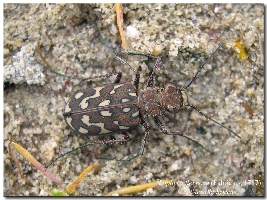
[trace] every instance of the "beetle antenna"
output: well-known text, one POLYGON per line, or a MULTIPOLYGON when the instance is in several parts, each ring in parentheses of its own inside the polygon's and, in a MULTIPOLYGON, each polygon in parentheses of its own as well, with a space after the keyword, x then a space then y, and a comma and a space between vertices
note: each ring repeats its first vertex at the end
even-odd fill
MULTIPOLYGON (((199 69, 187 85, 187 86, 182 89, 186 89, 185 90, 190 87, 192 83, 193 83, 200 72, 204 66, 210 59, 218 50, 222 45, 223 42, 219 43, 219 45, 215 50, 204 62, 199 68, 199 69)), ((226 31, 224 29, 224 31, 220 36, 218 39, 219 39, 224 35, 226 31)))
POLYGON ((186 87, 183 88, 183 90, 187 90, 187 88, 189 88, 193 82, 194 82, 198 75, 205 65, 210 59, 218 50, 222 45, 222 43, 219 44, 219 45, 211 55, 202 63, 198 70, 190 81, 186 86, 186 87))
POLYGON ((198 107, 194 105, 192 105, 188 103, 184 104, 184 106, 187 106, 192 108, 198 111, 198 113, 205 117, 207 119, 212 121, 216 124, 226 129, 230 132, 236 136, 241 139, 241 137, 229 128, 220 123, 213 119, 207 116, 207 115, 200 111, 198 107))
MULTIPOLYGON (((201 64, 198 70, 190 81, 185 87, 181 88, 181 92, 182 91, 186 92, 187 90, 187 88, 189 88, 193 82, 194 82, 198 75, 205 65, 210 59, 218 50, 222 45, 222 43, 219 44, 219 45, 212 54, 210 54, 208 58, 201 64)), ((220 123, 213 119, 207 116, 207 115, 200 111, 198 107, 194 105, 189 104, 187 99, 187 103, 184 104, 184 106, 187 106, 192 108, 198 111, 198 113, 205 117, 207 119, 212 121, 216 124, 226 129, 233 134, 238 137, 241 138, 241 137, 229 128, 220 123)))

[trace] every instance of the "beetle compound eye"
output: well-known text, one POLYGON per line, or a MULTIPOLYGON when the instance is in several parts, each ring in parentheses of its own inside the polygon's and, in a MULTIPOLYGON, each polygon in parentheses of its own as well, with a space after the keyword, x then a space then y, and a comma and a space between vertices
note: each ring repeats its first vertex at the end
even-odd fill
POLYGON ((179 112, 180 108, 172 108, 168 109, 171 113, 175 113, 179 112))

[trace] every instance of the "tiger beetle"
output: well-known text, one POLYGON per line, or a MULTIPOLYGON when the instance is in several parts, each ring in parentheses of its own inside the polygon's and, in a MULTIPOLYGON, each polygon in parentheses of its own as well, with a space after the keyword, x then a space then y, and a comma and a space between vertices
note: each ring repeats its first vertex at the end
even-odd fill
MULTIPOLYGON (((140 73, 125 60, 119 56, 119 53, 111 49, 102 36, 96 26, 101 41, 115 57, 123 64, 127 65, 136 74, 133 83, 120 84, 122 74, 121 72, 110 74, 101 75, 96 77, 80 78, 81 81, 92 79, 117 75, 113 84, 109 84, 105 86, 101 86, 78 91, 72 96, 66 104, 63 115, 66 122, 72 130, 78 133, 85 134, 91 136, 108 135, 118 133, 122 135, 121 139, 89 142, 64 153, 60 155, 48 164, 47 168, 60 158, 83 147, 99 144, 127 143, 131 139, 125 132, 137 127, 141 123, 145 130, 144 137, 141 146, 140 152, 127 159, 109 158, 101 158, 108 160, 125 161, 129 161, 139 156, 143 155, 150 128, 148 124, 145 120, 150 115, 158 127, 165 135, 176 135, 184 137, 193 142, 210 153, 213 153, 198 142, 186 136, 181 131, 169 132, 160 118, 165 112, 174 113, 178 113, 182 108, 187 107, 193 108, 201 115, 227 130, 236 136, 240 138, 235 132, 201 112, 198 107, 189 103, 186 91, 195 80, 204 66, 223 44, 221 43, 209 57, 200 65, 198 70, 186 86, 180 89, 174 83, 168 83, 162 88, 155 86, 154 80, 155 72, 159 67, 161 62, 161 58, 146 54, 131 52, 122 52, 122 54, 143 56, 149 58, 156 59, 156 62, 146 84, 146 88, 140 91, 138 90, 139 86, 140 73)), ((47 63, 43 57, 40 50, 40 46, 38 46, 39 54, 42 59, 46 64, 38 63, 55 74, 66 76, 68 79, 73 77, 56 72, 47 67, 47 63)))

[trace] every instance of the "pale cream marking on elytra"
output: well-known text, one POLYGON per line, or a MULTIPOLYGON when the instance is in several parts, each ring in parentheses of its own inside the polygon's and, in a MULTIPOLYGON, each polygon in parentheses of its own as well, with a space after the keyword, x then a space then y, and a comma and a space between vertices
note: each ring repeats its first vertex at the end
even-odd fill
POLYGON ((112 132, 110 131, 106 129, 105 130, 104 123, 90 123, 90 119, 88 115, 83 115, 82 119, 81 119, 83 123, 87 125, 88 126, 97 126, 101 128, 101 132, 98 134, 102 134, 112 132))
POLYGON ((101 102, 98 106, 98 107, 103 106, 108 106, 110 104, 110 100, 105 100, 101 102))
POLYGON ((88 103, 87 100, 91 98, 95 98, 100 96, 100 91, 104 88, 102 87, 97 87, 92 89, 96 90, 95 91, 95 94, 92 96, 87 97, 83 99, 79 105, 82 109, 86 109, 88 107, 88 103))
POLYGON ((107 117, 112 116, 112 115, 113 114, 108 111, 101 111, 101 116, 103 116, 107 117))
POLYGON ((71 108, 69 106, 69 101, 65 107, 65 111, 66 113, 71 111, 71 108))
POLYGON ((83 99, 79 105, 82 109, 86 109, 88 107, 88 103, 87 100, 91 97, 87 97, 83 99))
POLYGON ((92 88, 94 89, 96 93, 92 96, 88 97, 91 98, 95 98, 100 96, 100 91, 105 87, 95 87, 97 88, 92 88))
POLYGON ((122 99, 123 104, 125 102, 131 101, 128 99, 122 99))
POLYGON ((120 126, 118 123, 118 121, 113 121, 113 123, 119 126, 119 129, 129 129, 129 127, 124 126, 120 126))
POLYGON ((110 93, 110 94, 114 94, 115 93, 115 89, 116 89, 124 85, 125 84, 118 84, 120 85, 115 85, 113 89, 110 93))
POLYGON ((80 133, 87 134, 88 132, 88 130, 81 127, 80 126, 79 131, 80 133))
POLYGON ((137 97, 135 96, 137 96, 136 93, 127 93, 131 96, 137 97))
POLYGON ((72 118, 71 117, 67 117, 66 120, 69 126, 74 130, 75 130, 71 123, 72 122, 72 118))
POLYGON ((83 115, 82 119, 81 119, 83 123, 87 125, 87 126, 91 126, 93 124, 89 123, 90 119, 88 115, 83 115))
POLYGON ((123 112, 129 112, 130 110, 130 108, 125 108, 124 107, 123 112))
POLYGON ((76 101, 77 100, 82 96, 83 96, 84 93, 82 92, 77 93, 75 96, 76 101))
POLYGON ((104 128, 104 123, 96 123, 97 126, 101 128, 101 132, 98 134, 103 134, 111 132, 111 131, 108 130, 104 128))
POLYGON ((139 111, 138 111, 134 113, 133 112, 132 117, 135 117, 139 115, 139 111))

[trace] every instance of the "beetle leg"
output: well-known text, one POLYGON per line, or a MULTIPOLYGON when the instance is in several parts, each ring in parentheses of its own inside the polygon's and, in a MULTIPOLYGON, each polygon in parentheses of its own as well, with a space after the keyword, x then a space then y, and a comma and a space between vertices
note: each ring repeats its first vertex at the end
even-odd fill
POLYGON ((145 120, 141 118, 141 123, 142 125, 145 129, 145 135, 143 139, 141 148, 140 153, 135 157, 139 156, 142 156, 144 151, 145 146, 149 132, 150 128, 148 124, 144 121, 145 120))
POLYGON ((123 138, 119 140, 108 140, 104 141, 106 140, 100 141, 95 141, 91 143, 95 144, 113 144, 115 143, 124 144, 131 140, 131 139, 126 133, 122 133, 120 134, 123 138))
POLYGON ((173 133, 168 131, 165 126, 160 120, 158 116, 156 116, 155 115, 154 120, 156 124, 163 133, 167 135, 178 135, 183 136, 183 133, 179 131, 177 131, 173 133))
POLYGON ((203 145, 196 141, 186 136, 180 131, 170 132, 166 129, 165 125, 161 122, 158 116, 156 116, 155 118, 154 116, 154 120, 157 125, 162 132, 167 135, 178 135, 184 137, 193 142, 205 150, 212 154, 214 152, 212 152, 204 147, 203 145))
POLYGON ((136 75, 134 82, 134 85, 136 89, 137 92, 138 90, 139 84, 140 74, 137 70, 136 75))
MULTIPOLYGON (((106 140, 100 141, 89 142, 85 144, 68 151, 64 153, 63 153, 49 163, 46 167, 47 168, 55 162, 60 158, 72 152, 87 146, 91 146, 97 144, 110 144, 117 143, 122 144, 126 143, 132 139, 125 133, 121 133, 123 134, 119 134, 123 136, 123 139, 119 140, 110 140, 104 141, 106 140)), ((117 159, 111 158, 99 158, 102 159, 111 160, 115 160, 117 159)))
POLYGON ((161 59, 158 57, 153 69, 153 70, 150 76, 149 77, 147 84, 147 87, 153 87, 154 85, 154 75, 159 66, 161 62, 161 59))
POLYGON ((121 79, 122 75, 122 74, 123 73, 119 72, 116 77, 114 81, 114 83, 119 83, 121 79))
MULTIPOLYGON (((143 155, 147 139, 148 133, 149 135, 149 130, 150 128, 148 124, 141 118, 141 123, 142 125, 145 129, 145 135, 142 142, 141 148, 139 153, 129 158, 124 159, 110 158, 100 158, 102 159, 109 160, 124 161, 129 161, 135 158, 143 155)), ((127 134, 126 135, 129 137, 127 134)), ((105 141, 108 142, 110 141, 105 141)))

